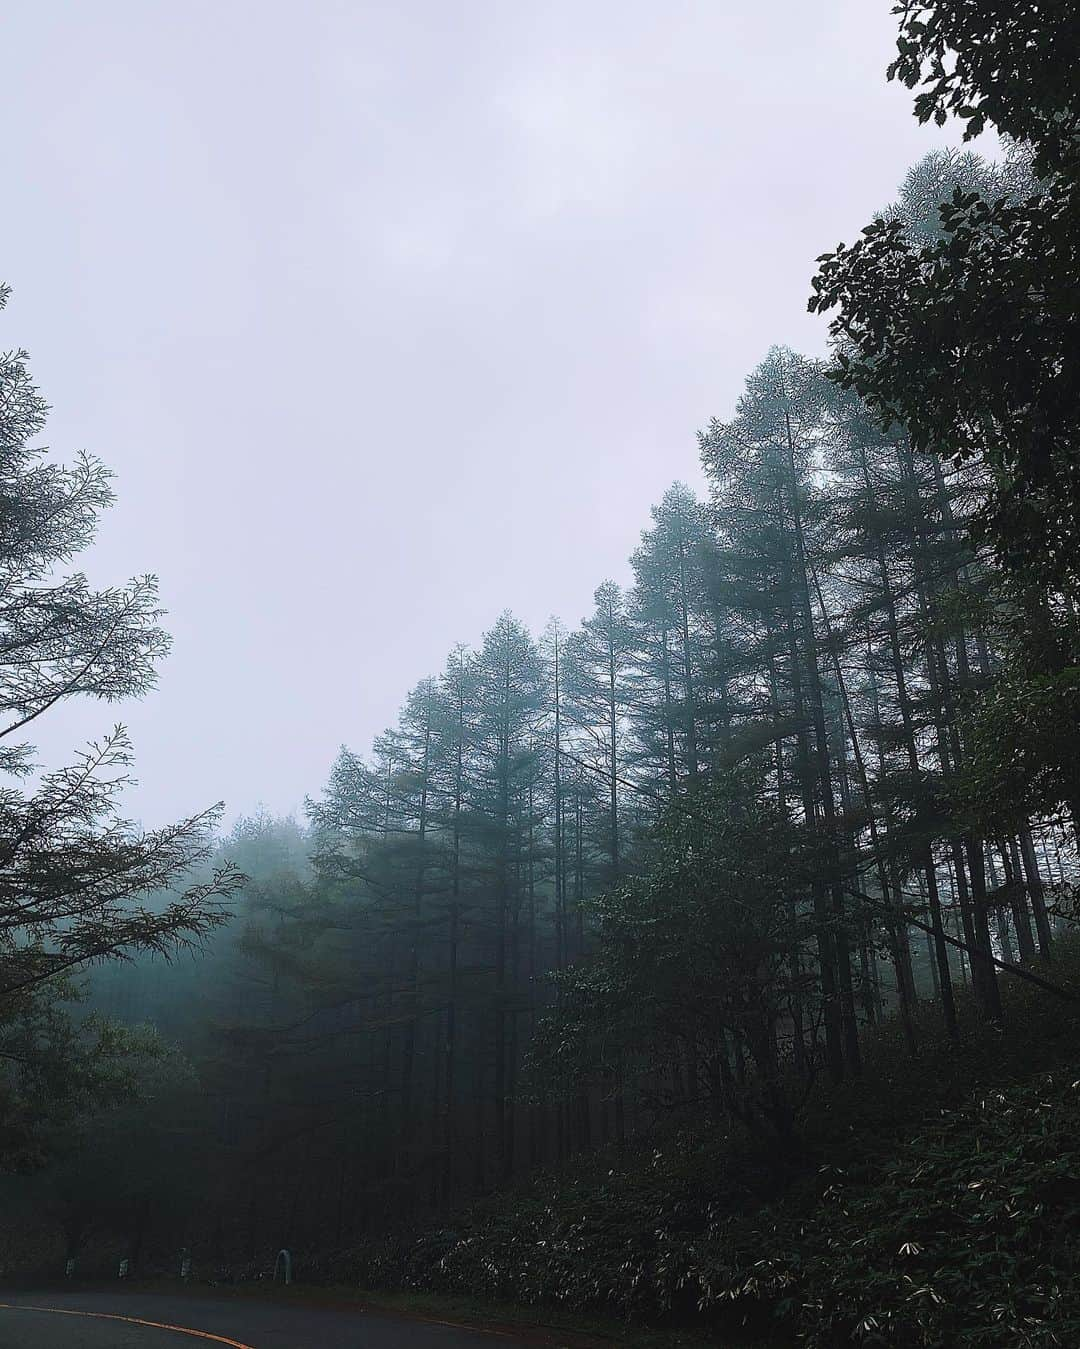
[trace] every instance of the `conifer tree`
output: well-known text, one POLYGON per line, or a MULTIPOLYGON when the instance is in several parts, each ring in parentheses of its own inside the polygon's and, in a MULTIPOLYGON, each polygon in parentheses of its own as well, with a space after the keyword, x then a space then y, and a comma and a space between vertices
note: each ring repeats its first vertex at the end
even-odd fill
MULTIPOLYGON (((119 588, 95 589, 81 572, 68 570, 73 558, 91 543, 101 514, 113 500, 109 473, 98 461, 83 455, 68 467, 54 462, 36 444, 48 411, 28 372, 26 352, 16 350, 0 357, 0 771, 6 780, 0 790, 0 1027, 32 1024, 37 998, 64 994, 66 976, 101 960, 124 959, 139 951, 167 956, 196 946, 225 919, 222 903, 234 893, 241 878, 228 865, 206 872, 220 805, 161 829, 142 832, 124 820, 120 810, 132 756, 128 738, 120 726, 60 768, 48 770, 33 783, 33 747, 23 738, 51 709, 74 697, 114 703, 148 693, 168 645, 154 577, 144 575, 119 588)), ((33 1071, 35 1052, 33 1036, 9 1062, 13 1072, 33 1071)), ((0 286, 0 310, 10 293, 0 286)))

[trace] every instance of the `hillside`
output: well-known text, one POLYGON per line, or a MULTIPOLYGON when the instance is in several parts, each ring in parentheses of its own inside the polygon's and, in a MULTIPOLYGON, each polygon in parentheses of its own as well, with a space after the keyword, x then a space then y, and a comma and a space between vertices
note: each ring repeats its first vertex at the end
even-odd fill
MULTIPOLYGON (((376 1289, 458 1294, 621 1316, 632 1338, 647 1324, 706 1328, 753 1344, 791 1335, 805 1345, 1062 1345, 1076 1342, 1079 1263, 1073 1232, 1080 1229, 1080 1005, 1009 980, 1005 1029, 981 1028, 962 1002, 962 1037, 954 1044, 936 1033, 934 1012, 927 1008, 915 1061, 906 1055, 895 1023, 865 1036, 867 1074, 862 1082, 815 1092, 800 1133, 801 1149, 780 1161, 755 1138, 702 1123, 676 1124, 620 1153, 613 1148, 460 1212, 444 1225, 400 1231, 391 1238, 324 1256, 309 1276, 376 1289)), ((1063 988, 1080 995, 1080 943, 1070 942, 1051 972, 1063 988)))

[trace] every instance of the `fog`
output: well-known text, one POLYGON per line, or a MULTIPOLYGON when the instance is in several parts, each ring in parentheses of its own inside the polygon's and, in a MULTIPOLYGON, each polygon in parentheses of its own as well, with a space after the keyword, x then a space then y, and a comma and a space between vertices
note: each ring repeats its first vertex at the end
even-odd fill
POLYGON ((155 695, 134 706, 57 708, 36 739, 49 762, 122 716, 134 735, 139 779, 129 809, 151 825, 224 796, 231 817, 260 803, 287 812, 320 787, 339 743, 363 747, 456 641, 473 642, 506 606, 536 627, 553 611, 576 622, 605 575, 620 579, 649 508, 673 479, 699 480, 695 428, 730 413, 746 372, 774 341, 822 352, 825 326, 803 310, 814 260, 890 199, 910 163, 958 134, 918 128, 907 91, 882 79, 895 34, 888 5, 856 0, 652 4, 634 0, 542 4, 194 3, 183 5, 101 2, 7 7, 5 20, 3 277, 15 287, 0 345, 28 347, 35 375, 54 407, 46 440, 62 458, 86 447, 116 470, 118 499, 84 565, 96 583, 157 571, 175 644, 155 695))

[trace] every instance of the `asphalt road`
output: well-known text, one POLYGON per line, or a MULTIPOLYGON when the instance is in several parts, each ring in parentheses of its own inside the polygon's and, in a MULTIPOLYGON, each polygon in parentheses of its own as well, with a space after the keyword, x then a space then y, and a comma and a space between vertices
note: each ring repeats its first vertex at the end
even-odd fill
POLYGON ((211 1349, 214 1344, 242 1349, 497 1349, 526 1343, 514 1335, 467 1329, 369 1312, 358 1306, 327 1307, 263 1302, 247 1297, 225 1298, 112 1291, 80 1293, 0 1294, 0 1349, 188 1349, 211 1349))

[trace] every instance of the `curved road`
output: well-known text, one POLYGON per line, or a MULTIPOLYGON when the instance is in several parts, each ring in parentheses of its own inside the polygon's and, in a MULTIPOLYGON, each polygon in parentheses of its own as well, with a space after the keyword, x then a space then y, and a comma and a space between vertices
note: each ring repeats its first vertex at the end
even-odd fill
POLYGON ((497 1349, 527 1343, 512 1334, 471 1329, 365 1311, 360 1305, 333 1307, 257 1301, 246 1297, 220 1298, 131 1292, 11 1294, 0 1293, 0 1349, 190 1349, 212 1349, 215 1344, 237 1349, 497 1349))

